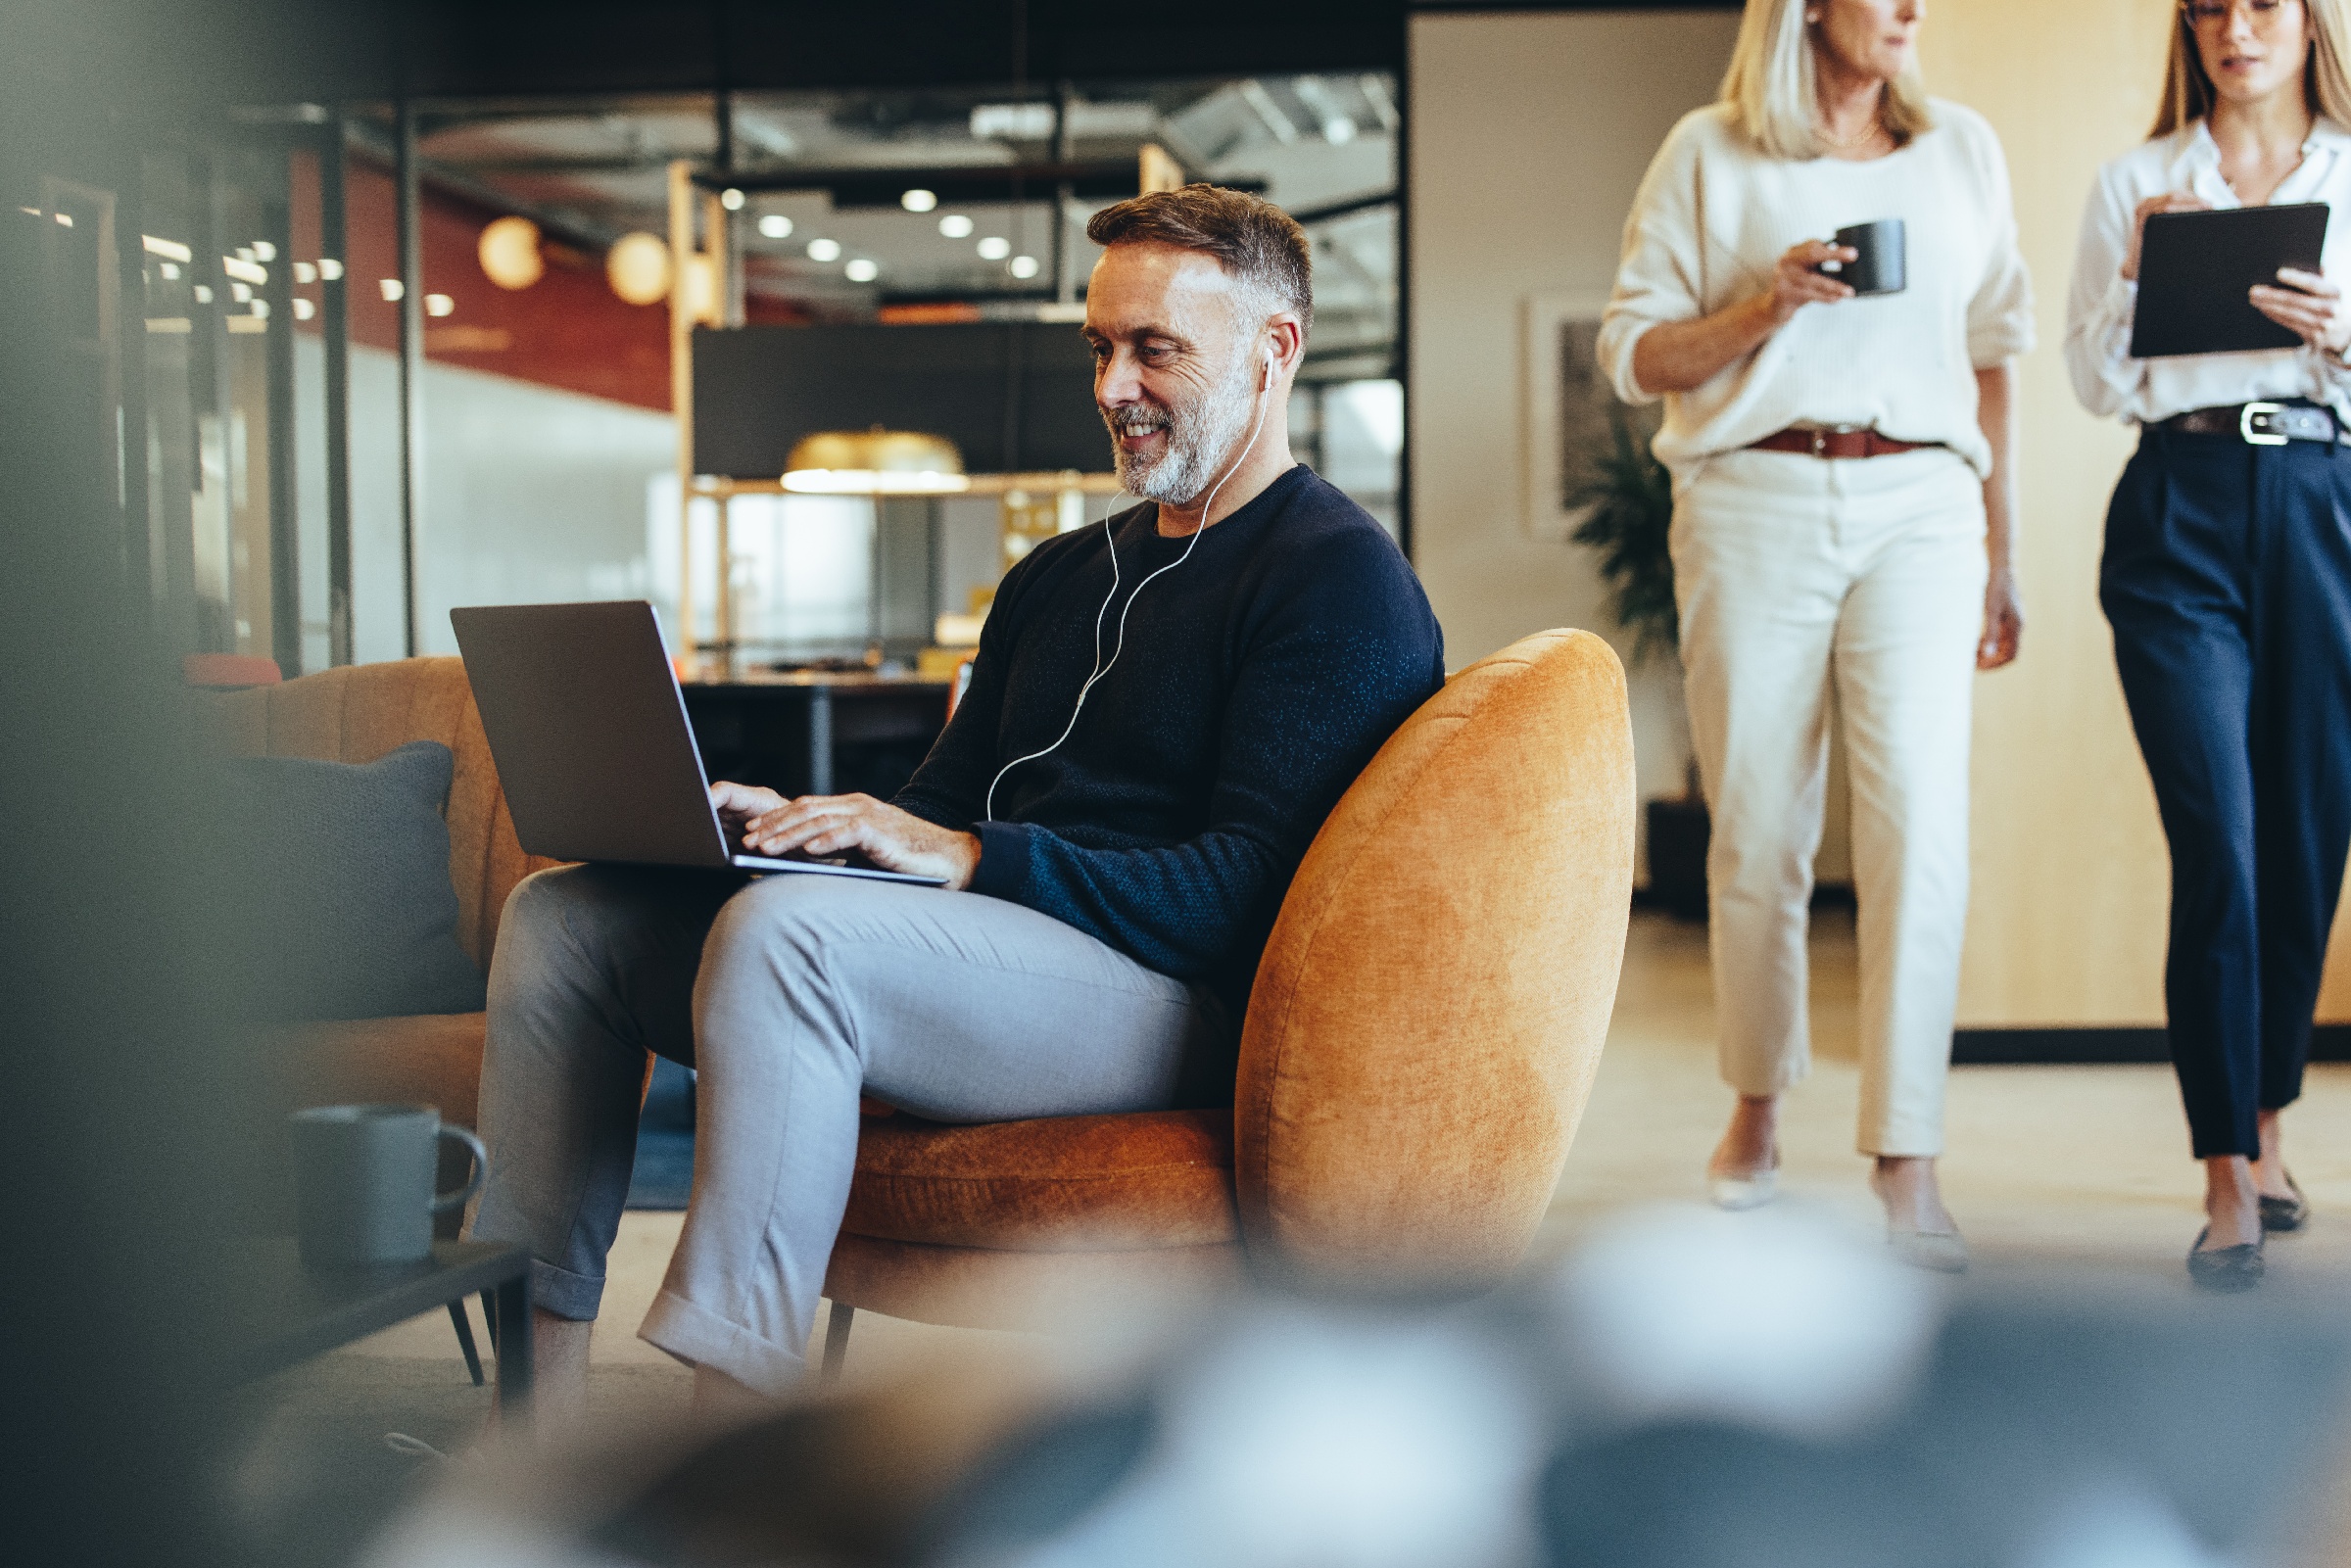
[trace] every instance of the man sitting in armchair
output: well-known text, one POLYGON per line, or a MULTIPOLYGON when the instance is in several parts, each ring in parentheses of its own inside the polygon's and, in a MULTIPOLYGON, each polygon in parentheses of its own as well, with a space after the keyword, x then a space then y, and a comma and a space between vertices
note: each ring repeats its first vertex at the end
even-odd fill
POLYGON ((512 893, 492 966, 480 1119, 493 1156, 473 1233, 532 1249, 540 1408, 558 1421, 578 1406, 609 1250, 627 1193, 647 1051, 698 1068, 700 1131, 693 1205, 642 1337, 693 1365, 705 1405, 787 1392, 796 1381, 854 1170, 861 1095, 941 1121, 980 1122, 1225 1103, 1255 967, 1291 877, 1323 819, 1385 738, 1443 683, 1442 636, 1413 571, 1375 521, 1290 455, 1285 409, 1312 320, 1310 242, 1286 214, 1251 195, 1196 184, 1113 205, 1087 227, 1105 252, 1091 274, 1084 326, 1120 479, 1144 504, 1040 546, 1005 576, 986 622, 966 697, 909 786, 888 804, 862 795, 800 797, 718 782, 712 800, 751 853, 861 854, 884 868, 939 877, 948 890, 838 878, 722 875, 599 865, 539 873, 512 893))

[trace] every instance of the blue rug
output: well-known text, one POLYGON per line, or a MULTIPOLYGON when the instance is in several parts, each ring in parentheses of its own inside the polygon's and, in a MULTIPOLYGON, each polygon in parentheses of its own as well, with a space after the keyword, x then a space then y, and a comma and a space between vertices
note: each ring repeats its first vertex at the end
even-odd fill
POLYGON ((627 1207, 634 1210, 676 1212, 686 1210, 691 1192, 694 1157, 694 1102, 695 1076, 691 1070, 665 1059, 657 1059, 652 1082, 643 1112, 627 1207))

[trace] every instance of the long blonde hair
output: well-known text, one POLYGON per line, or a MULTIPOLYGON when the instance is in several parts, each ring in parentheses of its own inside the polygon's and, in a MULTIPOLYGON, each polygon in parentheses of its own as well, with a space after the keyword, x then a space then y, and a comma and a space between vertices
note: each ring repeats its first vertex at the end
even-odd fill
MULTIPOLYGON (((2345 66, 2346 45, 2350 43, 2340 0, 2302 0, 2315 40, 2305 67, 2305 101, 2310 112, 2351 127, 2351 76, 2345 66)), ((2183 4, 2177 7, 2161 100, 2149 139, 2166 136, 2210 114, 2217 93, 2202 65, 2192 26, 2183 4)))
MULTIPOLYGON (((1729 107, 1739 128, 1765 154, 1789 160, 1812 160, 1827 151, 1817 133, 1817 73, 1813 48, 1807 34, 1803 8, 1811 0, 1747 0, 1734 53, 1719 91, 1719 102, 1729 107)), ((1934 126, 1923 85, 1914 70, 1888 83, 1883 99, 1882 119, 1899 146, 1934 126)))

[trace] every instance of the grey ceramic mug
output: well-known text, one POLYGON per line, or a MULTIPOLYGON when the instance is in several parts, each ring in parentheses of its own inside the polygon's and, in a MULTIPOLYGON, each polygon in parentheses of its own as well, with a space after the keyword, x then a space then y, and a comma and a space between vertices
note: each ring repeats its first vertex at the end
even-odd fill
POLYGON ((1856 260, 1847 263, 1826 262, 1818 269, 1850 284, 1859 298, 1902 292, 1906 286, 1906 229, 1902 218, 1888 218, 1838 229, 1833 243, 1857 251, 1856 260))
POLYGON ((481 1142, 467 1128, 443 1124, 435 1107, 409 1104, 346 1104, 306 1109, 291 1116, 300 1246, 306 1263, 330 1266, 414 1262, 430 1256, 433 1216, 464 1204, 481 1187, 488 1158, 481 1142), (460 1191, 436 1194, 438 1145, 443 1138, 460 1142, 472 1153, 471 1179, 460 1191))

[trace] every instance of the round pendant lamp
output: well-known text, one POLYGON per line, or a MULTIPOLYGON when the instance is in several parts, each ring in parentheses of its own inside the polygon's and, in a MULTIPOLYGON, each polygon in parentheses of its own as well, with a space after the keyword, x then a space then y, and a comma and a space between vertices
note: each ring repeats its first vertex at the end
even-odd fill
POLYGON ((485 275, 500 288, 514 291, 530 287, 544 275, 545 263, 541 251, 541 232, 534 222, 517 214, 499 217, 484 228, 477 243, 477 256, 485 275))
POLYGON ((954 494, 970 488, 959 451, 945 438, 914 432, 890 431, 877 425, 864 432, 822 432, 805 437, 792 448, 782 482, 785 491, 801 494, 898 496, 954 494))
POLYGON ((669 246, 652 233, 638 231, 625 234, 612 245, 606 256, 607 280, 614 293, 627 304, 642 306, 657 304, 667 296, 671 282, 669 246))

